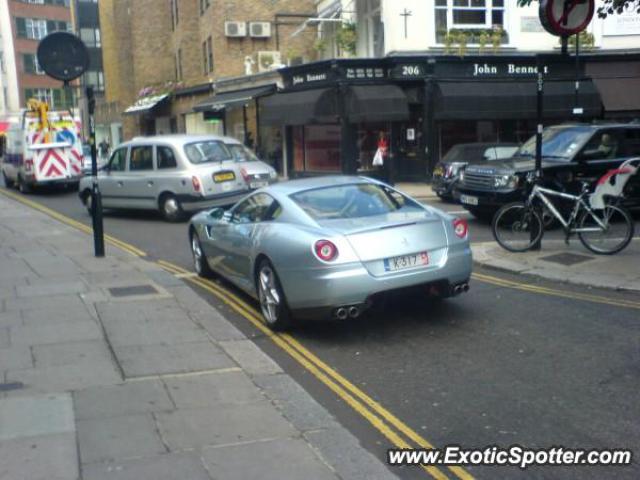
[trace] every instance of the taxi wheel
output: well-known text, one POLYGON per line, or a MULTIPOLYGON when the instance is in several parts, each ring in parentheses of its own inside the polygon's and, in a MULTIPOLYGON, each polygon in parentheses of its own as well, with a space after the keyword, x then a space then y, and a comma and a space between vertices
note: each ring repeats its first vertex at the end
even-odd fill
POLYGON ((163 216, 167 221, 172 222, 178 222, 182 220, 185 215, 180 202, 175 195, 171 194, 166 194, 161 197, 160 202, 160 209, 163 216))

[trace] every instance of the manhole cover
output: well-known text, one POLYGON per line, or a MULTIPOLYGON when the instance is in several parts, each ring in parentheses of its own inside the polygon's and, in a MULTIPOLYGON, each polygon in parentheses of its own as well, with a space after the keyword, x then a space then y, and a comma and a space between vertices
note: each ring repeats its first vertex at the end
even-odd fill
POLYGON ((570 266, 591 260, 593 260, 593 257, 578 254, 568 253, 559 253, 561 254, 556 254, 545 257, 541 257, 541 260, 561 264, 566 266, 570 266))
POLYGON ((159 293, 153 286, 149 285, 137 285, 139 286, 119 287, 114 287, 108 289, 112 297, 117 297, 139 296, 144 295, 155 295, 159 293))
POLYGON ((24 384, 21 382, 14 382, 12 383, 0 383, 0 392, 16 390, 24 388, 24 384))

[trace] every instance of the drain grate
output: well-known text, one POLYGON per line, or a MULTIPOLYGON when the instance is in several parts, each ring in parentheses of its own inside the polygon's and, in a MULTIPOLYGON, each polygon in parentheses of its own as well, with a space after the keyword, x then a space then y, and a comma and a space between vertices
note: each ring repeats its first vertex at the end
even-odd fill
POLYGON ((120 287, 114 287, 108 289, 111 296, 116 297, 143 296, 141 295, 156 295, 160 292, 151 285, 136 285, 138 286, 120 287))
POLYGON ((12 383, 0 383, 0 392, 4 392, 8 391, 17 390, 24 388, 24 384, 21 382, 14 382, 12 383))
POLYGON ((545 257, 542 257, 539 259, 549 262, 557 263, 566 266, 570 266, 585 262, 594 259, 593 257, 584 255, 569 253, 559 253, 561 254, 556 254, 545 257))

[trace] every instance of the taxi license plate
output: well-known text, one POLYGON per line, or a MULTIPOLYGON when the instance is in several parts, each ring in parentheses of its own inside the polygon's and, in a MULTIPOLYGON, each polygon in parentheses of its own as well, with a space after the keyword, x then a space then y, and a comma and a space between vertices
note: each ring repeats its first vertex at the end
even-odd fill
POLYGON ((384 267, 386 272, 395 271, 412 268, 420 266, 425 266, 429 264, 429 257, 427 251, 414 254, 401 256, 384 259, 384 267))
POLYGON ((264 181, 257 181, 255 182, 251 182, 250 184, 250 188, 252 189, 256 189, 264 187, 268 185, 268 182, 264 181))
POLYGON ((461 195, 460 198, 461 203, 471 205, 475 205, 477 206, 479 202, 478 197, 465 195, 461 195))
POLYGON ((235 179, 235 174, 232 172, 226 172, 222 173, 214 174, 213 178, 215 183, 219 183, 236 180, 235 179))

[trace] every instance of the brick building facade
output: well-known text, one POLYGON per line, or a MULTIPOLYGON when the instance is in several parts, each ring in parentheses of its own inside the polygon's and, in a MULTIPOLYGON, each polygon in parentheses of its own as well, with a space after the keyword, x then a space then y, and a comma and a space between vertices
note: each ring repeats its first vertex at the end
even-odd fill
MULTIPOLYGON (((102 31, 106 94, 104 104, 98 105, 97 124, 122 125, 122 140, 136 135, 175 132, 222 132, 224 127, 207 121, 203 112, 194 113, 194 107, 213 94, 217 80, 222 78, 243 76, 250 70, 252 74, 268 70, 269 65, 297 63, 316 59, 314 48, 316 34, 314 29, 308 28, 298 35, 292 36, 304 20, 314 15, 315 0, 281 0, 277 2, 258 0, 217 1, 213 0, 100 0, 100 18, 102 31), (230 36, 226 22, 243 23, 247 34, 238 37, 230 36), (251 29, 251 22, 262 22, 261 33, 251 29), (135 103, 134 114, 122 114, 135 103)), ((228 111, 230 116, 238 117, 238 112, 228 111)), ((121 140, 112 138, 112 145, 121 140)))

